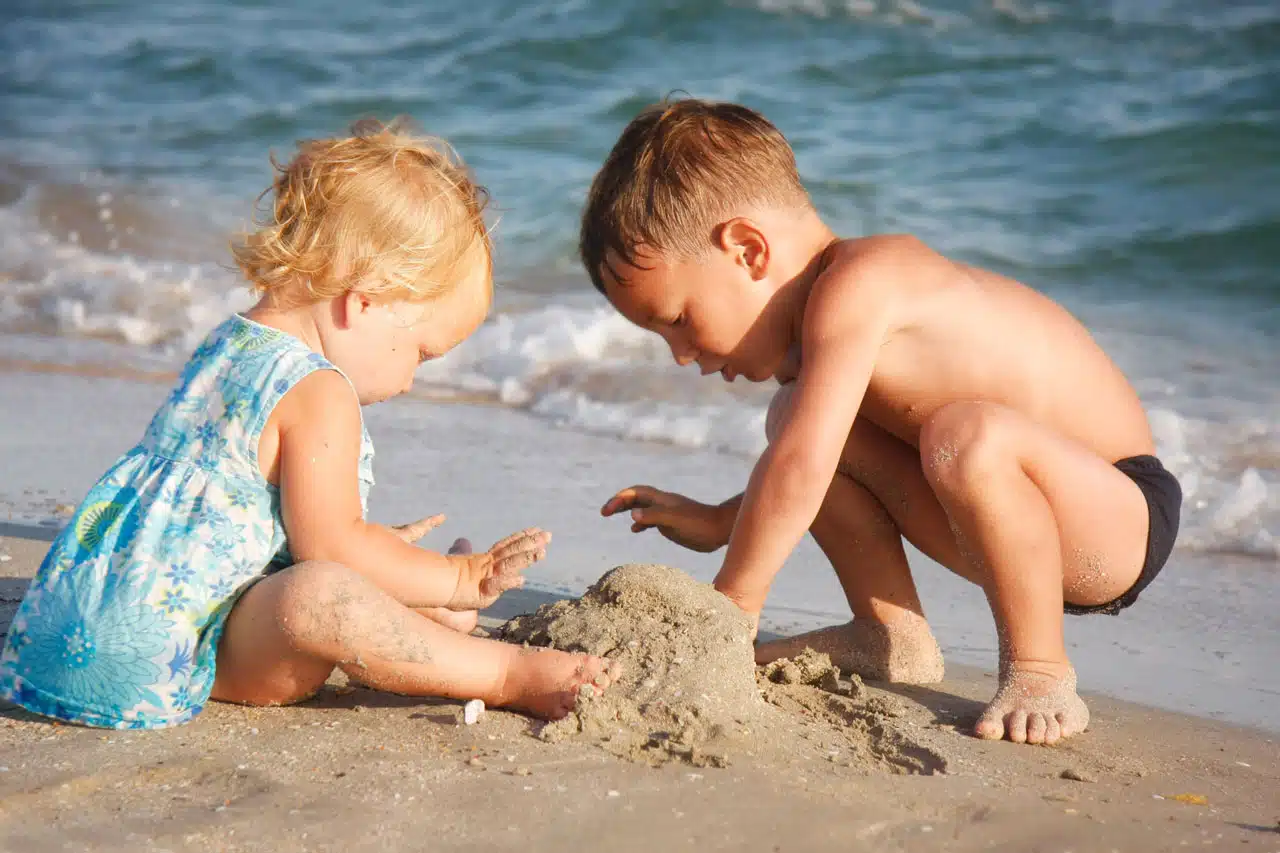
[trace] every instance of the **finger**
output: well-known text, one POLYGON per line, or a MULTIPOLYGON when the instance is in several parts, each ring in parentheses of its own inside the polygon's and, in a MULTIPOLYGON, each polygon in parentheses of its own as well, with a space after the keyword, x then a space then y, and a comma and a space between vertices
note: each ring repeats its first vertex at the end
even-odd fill
POLYGON ((530 527, 512 534, 500 540, 488 549, 489 553, 495 553, 505 548, 524 537, 535 536, 545 532, 537 527, 530 527))
POLYGON ((425 533, 429 530, 433 530, 444 523, 444 516, 443 512, 438 512, 438 514, 426 516, 425 519, 420 519, 407 524, 401 525, 401 530, 413 530, 413 532, 418 532, 425 533))
POLYGON ((485 579, 480 585, 480 593, 487 598, 494 598, 509 590, 523 587, 525 583, 524 575, 512 574, 510 575, 495 575, 485 579))
POLYGON ((632 509, 631 516, 633 522, 649 527, 671 525, 674 520, 671 512, 655 506, 632 509))
POLYGON ((495 545, 489 552, 497 560, 502 560, 514 554, 524 552, 541 549, 545 549, 551 540, 551 534, 545 531, 538 530, 534 533, 525 535, 515 539, 504 540, 505 544, 495 545))
POLYGON ((446 515, 438 514, 410 523, 395 528, 399 535, 407 541, 412 542, 422 538, 430 531, 444 522, 446 515))
POLYGON ((631 531, 634 533, 638 533, 652 528, 653 525, 642 524, 638 523, 633 523, 631 526, 631 531))
POLYGON ((474 550, 472 544, 469 539, 459 537, 450 547, 447 553, 451 555, 468 555, 472 554, 474 550))
POLYGON ((494 575, 505 576, 517 574, 539 561, 545 558, 545 549, 540 548, 532 550, 516 552, 500 559, 495 560, 494 567, 494 575))
POLYGON ((645 485, 636 485, 620 491, 608 500, 602 508, 601 513, 606 517, 636 506, 646 506, 653 501, 656 490, 652 487, 645 485))

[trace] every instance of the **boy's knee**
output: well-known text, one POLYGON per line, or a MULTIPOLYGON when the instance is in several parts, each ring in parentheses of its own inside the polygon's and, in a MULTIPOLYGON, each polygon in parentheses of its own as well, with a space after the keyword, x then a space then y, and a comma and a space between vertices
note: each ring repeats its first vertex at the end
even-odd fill
POLYGON ((790 408, 793 389, 793 383, 788 383, 781 386, 774 395, 767 412, 765 424, 766 438, 770 444, 777 439, 790 408))
POLYGON ((927 480, 934 486, 954 491, 983 480, 999 465, 1007 464, 1012 455, 1007 443, 1000 436, 1006 435, 1004 411, 999 406, 978 402, 955 402, 943 406, 932 415, 921 430, 919 444, 922 466, 927 480))

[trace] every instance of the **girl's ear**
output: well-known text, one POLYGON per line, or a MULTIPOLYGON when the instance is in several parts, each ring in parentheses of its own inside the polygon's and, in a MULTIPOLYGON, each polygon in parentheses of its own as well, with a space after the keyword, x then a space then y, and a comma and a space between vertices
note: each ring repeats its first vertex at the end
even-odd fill
POLYGON ((374 304, 368 295, 356 289, 352 289, 334 300, 334 310, 333 317, 335 325, 339 328, 348 329, 367 318, 374 304))

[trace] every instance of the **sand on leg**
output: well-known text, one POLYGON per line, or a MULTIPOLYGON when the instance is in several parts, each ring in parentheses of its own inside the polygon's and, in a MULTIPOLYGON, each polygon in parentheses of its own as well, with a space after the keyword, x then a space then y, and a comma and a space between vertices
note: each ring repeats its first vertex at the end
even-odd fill
POLYGON ((297 701, 319 690, 335 665, 370 687, 408 695, 482 699, 490 706, 512 707, 550 720, 562 717, 574 708, 581 685, 607 688, 615 674, 613 665, 602 658, 549 650, 530 651, 521 647, 462 634, 419 616, 350 568, 334 563, 311 562, 296 565, 266 578, 247 590, 231 612, 219 647, 212 699, 265 706, 297 701))
POLYGON ((1080 605, 1103 604, 1123 594, 1136 581, 1144 557, 1148 522, 1145 498, 1134 483, 1105 459, 1009 409, 990 403, 953 403, 939 409, 921 431, 920 446, 926 474, 948 516, 965 564, 985 590, 997 626, 1000 649, 999 688, 977 724, 976 733, 983 738, 1007 738, 1015 742, 1051 743, 1086 729, 1089 711, 1076 692, 1076 677, 1065 650, 1063 634, 1063 598, 1080 605))
MULTIPOLYGON (((841 668, 872 679, 906 683, 934 683, 944 675, 941 653, 925 619, 903 545, 903 535, 925 554, 955 569, 961 562, 945 515, 923 474, 917 450, 864 418, 857 419, 842 453, 841 464, 810 531, 836 571, 854 617, 851 622, 759 645, 756 659, 762 663, 796 654, 808 646, 828 653, 841 668)), ((782 386, 771 405, 765 430, 772 441, 790 402, 790 386, 782 386)))

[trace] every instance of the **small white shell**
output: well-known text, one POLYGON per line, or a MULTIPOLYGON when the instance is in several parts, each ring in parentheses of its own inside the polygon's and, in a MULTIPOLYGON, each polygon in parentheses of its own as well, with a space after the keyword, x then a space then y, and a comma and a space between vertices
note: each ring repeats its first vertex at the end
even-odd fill
POLYGON ((463 720, 466 725, 472 725, 476 723, 483 714, 485 710, 485 705, 482 699, 472 699, 465 704, 463 714, 463 720))

